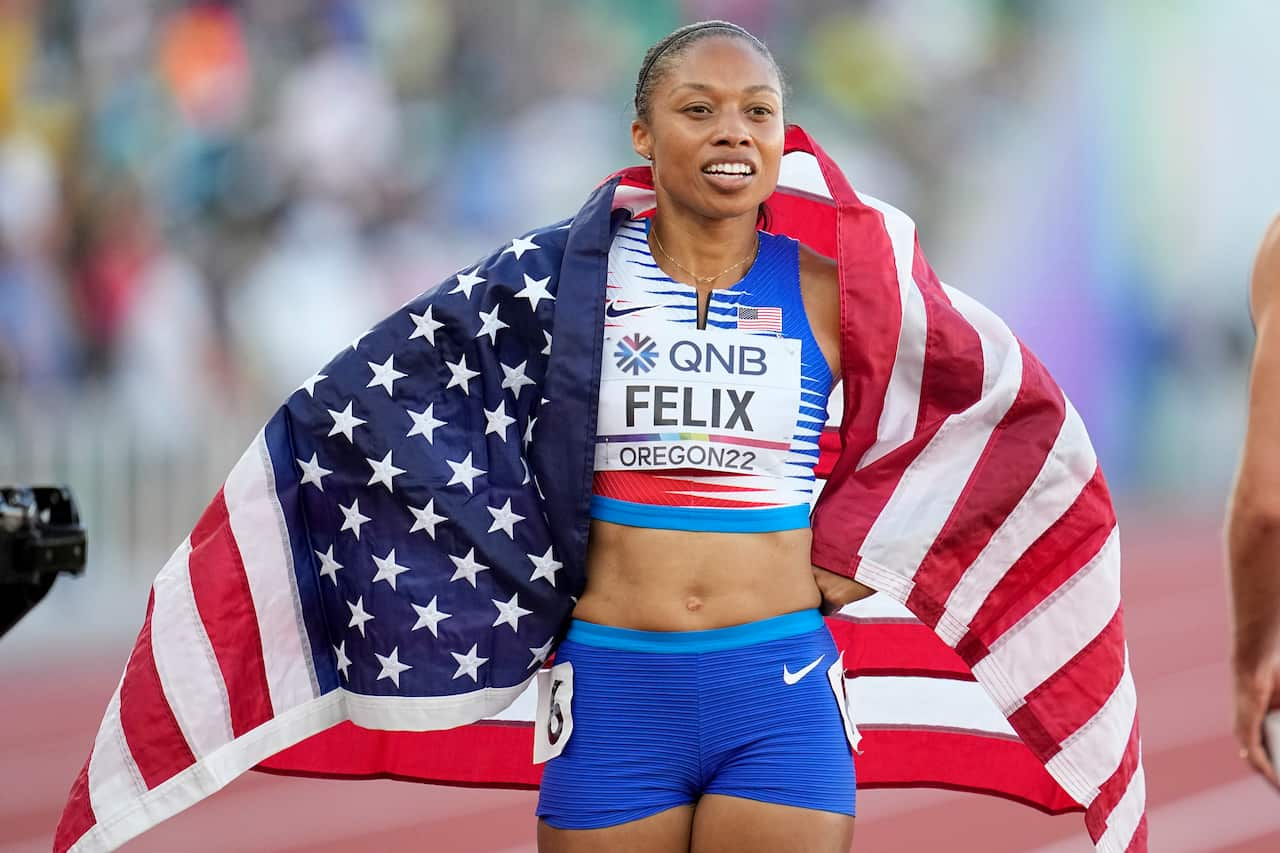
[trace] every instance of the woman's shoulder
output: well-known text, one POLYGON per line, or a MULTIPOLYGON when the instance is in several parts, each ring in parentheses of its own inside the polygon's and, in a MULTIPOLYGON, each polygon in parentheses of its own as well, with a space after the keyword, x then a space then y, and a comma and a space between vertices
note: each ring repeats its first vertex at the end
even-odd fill
POLYGON ((835 260, 815 251, 801 242, 798 247, 800 274, 802 286, 807 285, 825 288, 838 288, 838 268, 835 260))

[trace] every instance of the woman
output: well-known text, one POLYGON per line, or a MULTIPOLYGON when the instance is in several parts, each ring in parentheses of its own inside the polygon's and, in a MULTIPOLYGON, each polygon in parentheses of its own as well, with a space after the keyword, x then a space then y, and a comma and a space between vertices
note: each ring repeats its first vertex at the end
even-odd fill
POLYGON ((539 804, 539 849, 548 853, 596 850, 849 850, 854 826, 854 767, 837 697, 827 673, 839 656, 819 613, 872 593, 868 587, 810 565, 809 500, 828 391, 840 372, 836 264, 789 239, 756 230, 762 204, 777 184, 784 142, 783 83, 776 64, 762 42, 735 25, 717 21, 690 25, 669 35, 647 53, 635 88, 634 150, 652 162, 657 204, 652 219, 624 224, 610 250, 605 354, 622 342, 671 341, 669 364, 604 358, 587 586, 556 660, 573 664, 573 731, 561 754, 547 763, 539 804), (718 452, 709 438, 732 442, 736 434, 750 450, 718 452))

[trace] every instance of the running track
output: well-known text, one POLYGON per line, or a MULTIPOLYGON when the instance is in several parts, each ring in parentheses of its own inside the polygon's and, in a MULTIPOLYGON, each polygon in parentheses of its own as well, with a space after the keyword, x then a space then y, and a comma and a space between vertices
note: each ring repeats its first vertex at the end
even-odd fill
MULTIPOLYGON (((1243 771, 1228 733, 1225 599, 1216 530, 1202 522, 1167 522, 1160 528, 1129 521, 1124 529, 1126 622, 1139 697, 1148 785, 1152 851, 1160 853, 1258 853, 1280 850, 1280 797, 1243 771)), ((126 845, 127 851, 300 851, 335 853, 362 850, 464 853, 533 851, 532 792, 462 790, 383 781, 347 782, 292 779, 249 773, 209 799, 126 845)), ((130 636, 92 659, 69 664, 64 656, 33 654, 31 644, 0 644, 0 852, 47 851, 66 794, 87 753, 107 701, 122 668, 130 636)), ((1080 815, 1051 818, 998 799, 934 791, 860 791, 856 851, 943 851, 954 853, 1089 853, 1080 815)))

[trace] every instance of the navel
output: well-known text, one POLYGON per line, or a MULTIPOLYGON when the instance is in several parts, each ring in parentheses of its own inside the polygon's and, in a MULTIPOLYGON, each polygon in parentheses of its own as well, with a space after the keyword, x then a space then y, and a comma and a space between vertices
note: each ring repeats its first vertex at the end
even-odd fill
POLYGON ((695 596, 690 596, 686 601, 686 608, 691 612, 696 612, 702 609, 703 603, 699 597, 695 596))

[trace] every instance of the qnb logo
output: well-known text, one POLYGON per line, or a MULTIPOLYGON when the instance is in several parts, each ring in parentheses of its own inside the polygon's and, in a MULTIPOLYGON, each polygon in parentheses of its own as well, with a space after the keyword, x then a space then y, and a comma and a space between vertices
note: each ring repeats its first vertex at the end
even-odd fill
POLYGON ((650 371, 658 361, 658 351, 656 345, 650 337, 639 334, 633 334, 623 338, 618 344, 614 354, 618 368, 623 371, 636 375, 650 371))

